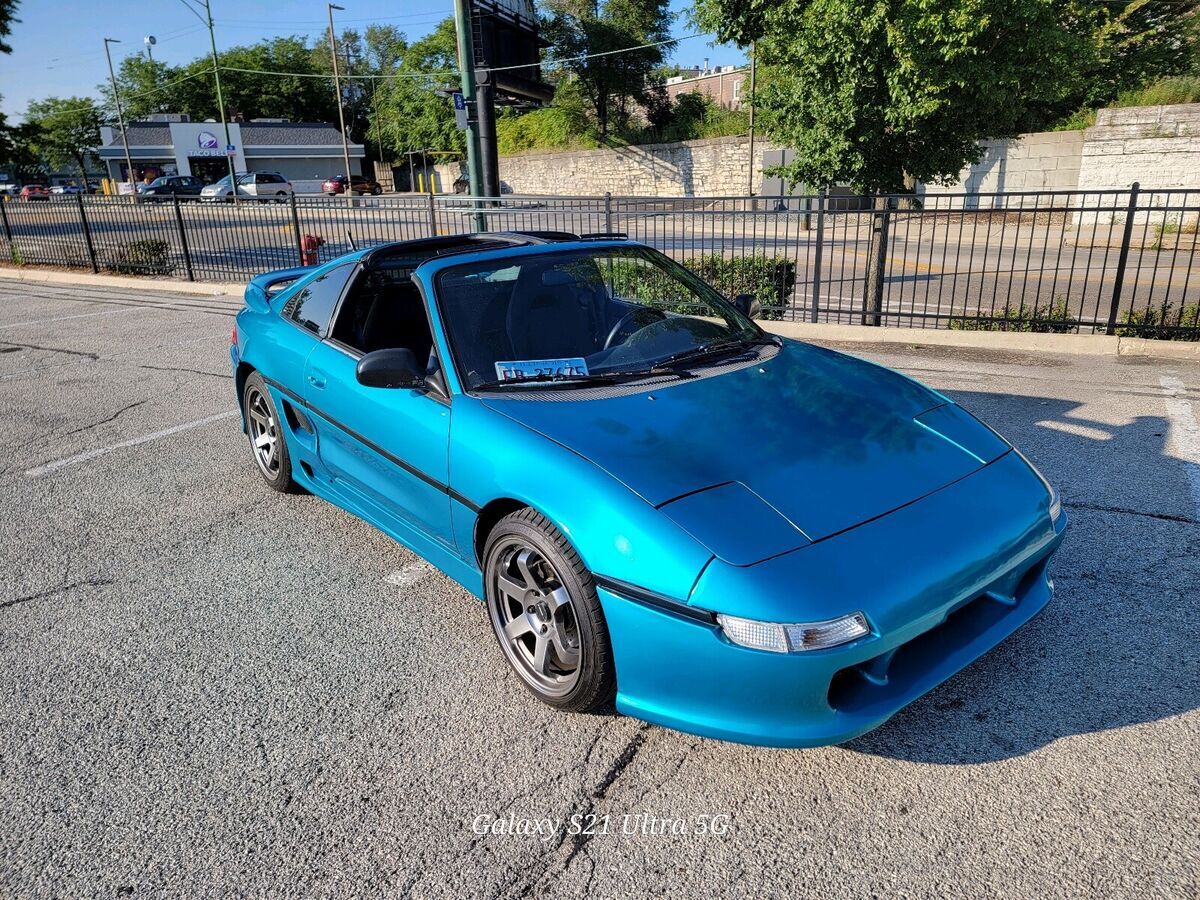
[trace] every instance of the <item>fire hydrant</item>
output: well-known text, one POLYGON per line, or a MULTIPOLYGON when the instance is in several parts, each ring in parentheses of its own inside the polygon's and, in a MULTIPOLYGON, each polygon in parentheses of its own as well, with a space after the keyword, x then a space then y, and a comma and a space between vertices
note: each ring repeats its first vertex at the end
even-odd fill
POLYGON ((323 238, 309 234, 305 234, 301 239, 300 246, 302 259, 305 266, 312 266, 318 264, 318 248, 322 246, 326 243, 323 238))

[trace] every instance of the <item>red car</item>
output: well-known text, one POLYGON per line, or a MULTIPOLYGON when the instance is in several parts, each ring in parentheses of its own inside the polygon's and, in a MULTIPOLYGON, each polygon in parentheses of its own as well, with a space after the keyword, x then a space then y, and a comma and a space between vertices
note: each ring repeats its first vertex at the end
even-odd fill
MULTIPOLYGON (((383 193, 383 187, 376 181, 360 175, 352 175, 351 190, 357 194, 364 194, 379 195, 383 193)), ((322 186, 323 193, 330 195, 344 194, 346 187, 346 175, 338 175, 325 180, 322 186)))
POLYGON ((19 194, 20 199, 26 202, 34 200, 44 200, 48 201, 50 198, 50 191, 46 186, 38 184, 27 184, 21 190, 19 194))

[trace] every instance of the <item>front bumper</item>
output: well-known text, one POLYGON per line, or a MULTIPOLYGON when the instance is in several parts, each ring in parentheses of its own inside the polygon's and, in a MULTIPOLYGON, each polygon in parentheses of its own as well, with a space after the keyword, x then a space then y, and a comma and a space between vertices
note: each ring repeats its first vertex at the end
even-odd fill
MULTIPOLYGON (((1047 566, 1066 529, 1065 516, 1052 526, 1047 513, 1015 500, 1028 488, 1043 496, 1044 488, 1025 484, 1027 467, 1012 453, 976 474, 921 501, 837 537, 726 576, 719 593, 729 594, 740 583, 751 611, 727 610, 738 615, 760 614, 779 601, 762 595, 764 583, 796 596, 802 583, 821 582, 821 594, 844 612, 862 608, 873 625, 873 633, 850 644, 825 650, 780 655, 730 644, 718 628, 638 603, 602 588, 599 593, 613 641, 618 677, 617 708, 628 715, 699 735, 766 746, 801 747, 842 743, 879 726, 895 713, 982 656, 1038 614, 1053 597, 1047 566)), ((824 617, 824 609, 774 618, 779 621, 824 617)), ((710 576, 707 572, 696 589, 700 594, 710 576)))

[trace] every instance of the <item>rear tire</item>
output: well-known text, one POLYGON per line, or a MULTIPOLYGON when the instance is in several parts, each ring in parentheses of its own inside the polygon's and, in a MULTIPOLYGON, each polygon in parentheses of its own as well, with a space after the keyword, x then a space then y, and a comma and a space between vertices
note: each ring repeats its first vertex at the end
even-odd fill
POLYGON ((484 551, 484 586, 489 618, 504 656, 525 685, 536 697, 554 708, 575 712, 595 712, 611 709, 616 687, 615 665, 606 623, 592 576, 570 543, 545 517, 530 508, 522 508, 501 519, 489 534, 484 551))
POLYGON ((243 391, 243 412, 251 451, 260 474, 270 489, 283 493, 295 493, 300 487, 293 480, 289 454, 282 430, 282 421, 264 380, 257 372, 253 372, 247 378, 243 391))

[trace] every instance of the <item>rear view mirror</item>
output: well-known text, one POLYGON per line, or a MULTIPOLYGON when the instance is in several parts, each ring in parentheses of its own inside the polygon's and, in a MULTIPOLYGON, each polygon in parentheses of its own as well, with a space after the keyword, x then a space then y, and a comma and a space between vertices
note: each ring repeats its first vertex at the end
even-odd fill
POLYGON ((756 319, 761 313, 761 304, 754 295, 742 293, 738 295, 732 300, 732 304, 744 315, 751 319, 756 319))
POLYGON ((411 349, 381 349, 364 355, 357 364, 356 377, 359 383, 365 386, 387 388, 423 388, 425 384, 425 371, 418 363, 411 349))

